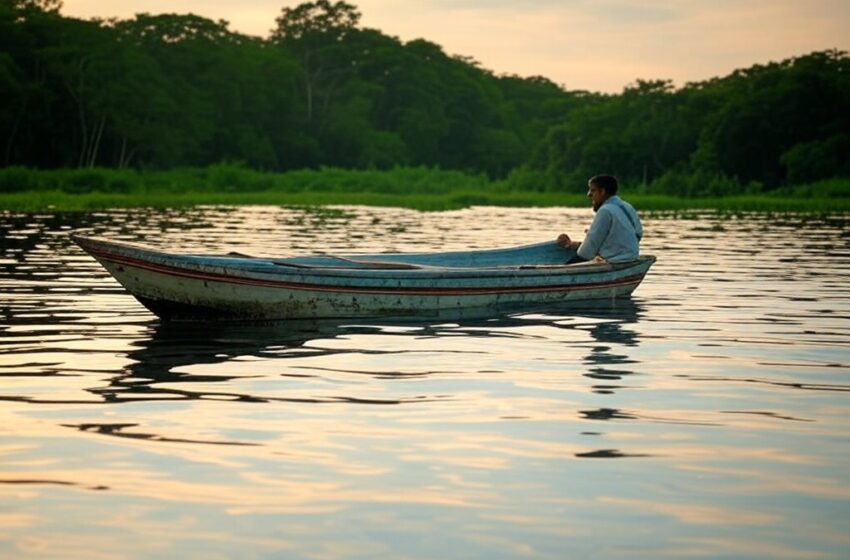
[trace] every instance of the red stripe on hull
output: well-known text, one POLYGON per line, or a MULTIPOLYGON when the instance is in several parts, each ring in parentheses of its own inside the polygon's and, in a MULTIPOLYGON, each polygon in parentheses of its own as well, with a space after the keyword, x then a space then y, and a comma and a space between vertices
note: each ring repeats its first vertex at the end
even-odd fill
POLYGON ((640 284, 645 274, 637 274, 616 281, 606 282, 592 282, 580 284, 572 284, 520 287, 423 288, 387 287, 379 288, 299 283, 283 281, 258 279, 205 272, 194 271, 172 266, 161 265, 122 255, 88 249, 90 253, 100 259, 119 265, 126 265, 171 276, 233 284, 268 287, 293 290, 361 294, 443 295, 481 295, 505 293, 529 293, 560 292, 593 289, 603 287, 619 287, 640 284))

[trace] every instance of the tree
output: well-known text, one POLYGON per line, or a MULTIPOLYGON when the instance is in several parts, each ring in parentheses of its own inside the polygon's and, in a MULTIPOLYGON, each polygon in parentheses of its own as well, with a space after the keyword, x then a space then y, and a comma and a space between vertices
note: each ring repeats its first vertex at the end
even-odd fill
POLYGON ((62 22, 58 12, 61 3, 54 0, 3 0, 0 4, 0 140, 2 144, 2 164, 8 165, 16 161, 49 161, 49 155, 43 155, 47 150, 40 133, 34 130, 33 123, 50 120, 48 105, 51 92, 47 70, 39 51, 51 42, 62 22), (34 157, 29 150, 32 145, 38 145, 42 152, 41 157, 34 157))
POLYGON ((77 124, 75 137, 77 145, 76 166, 81 167, 93 167, 97 161, 108 117, 102 106, 102 97, 108 81, 109 67, 114 61, 113 43, 99 23, 79 20, 66 20, 61 29, 61 35, 56 43, 43 50, 50 72, 60 80, 64 90, 72 101, 77 124))
POLYGON ((145 115, 145 104, 134 105, 137 127, 127 126, 126 131, 141 130, 149 140, 136 142, 138 156, 157 166, 204 165, 224 160, 239 160, 260 168, 279 168, 284 157, 276 140, 284 136, 278 129, 288 127, 286 119, 291 103, 289 99, 295 71, 294 63, 286 52, 274 49, 261 40, 231 32, 226 21, 214 21, 197 16, 172 14, 155 16, 140 14, 133 20, 116 23, 122 42, 132 44, 153 66, 156 88, 150 92, 150 110, 145 115))
MULTIPOLYGON (((757 65, 745 70, 736 71, 717 85, 725 101, 701 132, 700 149, 706 160, 714 164, 720 172, 745 182, 761 181, 769 188, 777 187, 788 179, 781 158, 796 145, 806 142, 812 147, 833 136, 850 132, 850 99, 847 94, 850 83, 850 60, 845 52, 825 51, 766 65, 757 65)), ((799 166, 799 154, 823 152, 823 147, 788 156, 799 166)))
POLYGON ((301 66, 301 79, 305 101, 306 121, 311 124, 318 119, 321 127, 321 119, 326 112, 335 89, 350 74, 350 57, 344 42, 348 35, 357 28, 361 15, 355 6, 342 1, 332 3, 327 0, 319 0, 300 4, 292 8, 283 8, 281 16, 276 19, 277 25, 271 36, 272 41, 289 49, 298 56, 301 66))
POLYGON ((825 51, 736 71, 729 75, 674 88, 667 80, 639 80, 615 96, 568 90, 542 77, 496 76, 470 57, 448 55, 438 44, 421 39, 406 42, 360 25, 360 11, 344 1, 317 0, 282 9, 275 29, 267 40, 231 32, 228 23, 189 14, 141 14, 130 20, 88 21, 61 16, 59 0, 0 0, 0 165, 153 167, 200 166, 235 160, 253 168, 281 170, 329 165, 362 168, 384 168, 400 165, 438 166, 503 177, 520 168, 524 186, 551 188, 585 180, 591 174, 610 171, 628 183, 685 193, 724 193, 760 183, 766 187, 849 174, 847 153, 850 127, 850 59, 845 51, 825 51))
POLYGON ((314 2, 306 2, 292 8, 283 8, 281 16, 276 19, 278 26, 271 36, 275 39, 291 42, 316 40, 320 43, 325 43, 328 39, 341 40, 351 31, 357 28, 362 15, 355 6, 342 1, 332 3, 327 0, 318 0, 314 2))

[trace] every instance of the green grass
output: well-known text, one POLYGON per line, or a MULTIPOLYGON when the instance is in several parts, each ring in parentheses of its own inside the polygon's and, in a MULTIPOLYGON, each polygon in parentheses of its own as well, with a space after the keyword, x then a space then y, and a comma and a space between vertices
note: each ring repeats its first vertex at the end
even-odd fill
POLYGON ((371 192, 291 192, 269 191, 235 193, 221 192, 154 192, 122 194, 118 193, 99 193, 71 194, 60 191, 42 191, 0 194, 0 209, 25 212, 53 211, 87 211, 114 208, 148 207, 161 208, 172 208, 205 205, 275 205, 298 206, 352 205, 399 207, 428 211, 436 211, 458 209, 476 205, 525 207, 532 206, 587 206, 586 197, 579 195, 564 196, 551 193, 494 193, 483 190, 464 190, 443 194, 399 194, 371 192))
MULTIPOLYGON (((0 210, 29 212, 52 211, 87 211, 114 208, 147 207, 189 207, 199 205, 277 205, 300 206, 353 205, 401 207, 430 211, 456 209, 478 205, 520 207, 588 207, 588 202, 581 188, 571 193, 533 190, 512 185, 510 180, 492 181, 481 175, 427 168, 399 168, 387 171, 373 171, 330 169, 269 173, 252 170, 236 165, 218 165, 207 168, 164 171, 141 171, 102 169, 80 170, 35 170, 23 168, 0 168, 0 210)), ((813 184, 788 187, 768 193, 733 196, 691 198, 635 192, 626 186, 622 189, 624 197, 642 211, 711 210, 726 212, 751 211, 817 213, 850 212, 850 179, 836 179, 813 184)))

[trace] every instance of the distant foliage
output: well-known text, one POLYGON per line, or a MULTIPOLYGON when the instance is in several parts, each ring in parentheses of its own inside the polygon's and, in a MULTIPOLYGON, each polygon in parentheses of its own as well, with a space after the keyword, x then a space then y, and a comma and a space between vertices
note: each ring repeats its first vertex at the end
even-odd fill
POLYGON ((705 194, 716 195, 775 188, 787 183, 805 183, 825 178, 850 176, 850 59, 845 52, 827 51, 735 72, 728 77, 690 84, 677 90, 668 82, 639 82, 619 94, 571 112, 560 124, 549 129, 531 159, 531 168, 543 170, 556 179, 553 186, 581 183, 584 178, 601 171, 616 174, 628 184, 659 192, 688 195, 705 194))
MULTIPOLYGON (((440 46, 422 39, 407 42, 361 26, 358 7, 342 1, 319 0, 283 8, 268 38, 250 37, 231 31, 227 23, 192 15, 140 14, 129 20, 86 21, 61 16, 57 0, 0 0, 0 166, 17 169, 3 175, 1 189, 5 191, 33 189, 23 168, 208 169, 207 189, 261 188, 269 179, 250 176, 251 172, 330 168, 359 170, 444 169, 489 178, 513 191, 582 191, 589 175, 616 173, 629 188, 648 193, 713 196, 769 191, 788 185, 850 176, 850 60, 847 53, 831 50, 741 70, 726 76, 677 88, 665 80, 636 81, 617 96, 570 91, 541 77, 496 76, 469 57, 449 56, 440 46)), ((63 183, 62 190, 121 192, 135 187, 132 179, 102 183, 98 176, 80 172, 63 183)))
POLYGON ((399 167, 384 171, 331 168, 296 170, 283 173, 258 171, 239 163, 227 163, 198 168, 185 168, 165 170, 146 170, 95 168, 40 170, 14 166, 0 169, 0 195, 25 192, 46 192, 59 191, 70 194, 107 193, 120 193, 138 195, 149 193, 189 192, 198 193, 253 193, 270 191, 291 193, 306 192, 349 193, 362 192, 404 195, 413 194, 450 195, 459 191, 506 190, 483 174, 474 174, 453 170, 422 167, 399 167))

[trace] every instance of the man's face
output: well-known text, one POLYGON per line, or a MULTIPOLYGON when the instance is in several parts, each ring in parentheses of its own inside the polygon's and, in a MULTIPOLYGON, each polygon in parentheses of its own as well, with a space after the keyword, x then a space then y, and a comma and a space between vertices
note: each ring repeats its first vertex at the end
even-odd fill
POLYGON ((605 190, 592 183, 591 182, 588 186, 587 196, 590 198, 594 212, 598 210, 607 197, 607 194, 605 190))

